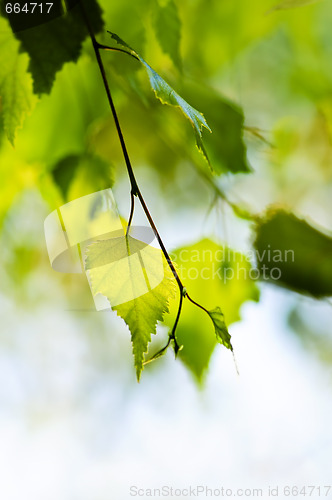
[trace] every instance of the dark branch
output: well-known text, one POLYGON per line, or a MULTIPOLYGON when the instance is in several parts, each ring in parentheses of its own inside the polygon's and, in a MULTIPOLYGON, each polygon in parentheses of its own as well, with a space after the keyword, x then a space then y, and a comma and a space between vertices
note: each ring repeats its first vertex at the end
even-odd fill
POLYGON ((99 50, 100 46, 96 39, 82 1, 80 1, 80 4, 83 17, 88 29, 102 78, 104 86, 106 92, 120 142, 126 165, 131 185, 131 189, 132 195, 138 197, 147 218, 153 230, 157 240, 170 268, 176 280, 179 287, 180 293, 182 293, 184 287, 177 273, 154 222, 143 197, 139 189, 134 173, 129 156, 122 131, 111 93, 106 74, 99 50))

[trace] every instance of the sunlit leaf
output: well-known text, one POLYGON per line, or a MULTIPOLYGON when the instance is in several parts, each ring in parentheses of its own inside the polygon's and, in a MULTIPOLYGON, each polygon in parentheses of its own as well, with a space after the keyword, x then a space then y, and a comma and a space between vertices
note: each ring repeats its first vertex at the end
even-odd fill
POLYGON ((0 18, 0 94, 2 106, 3 123, 6 134, 11 143, 14 143, 16 132, 22 125, 25 117, 33 108, 36 101, 32 91, 32 81, 31 77, 27 71, 28 63, 28 58, 26 54, 19 54, 19 44, 12 34, 6 20, 0 18))
POLYGON ((169 312, 168 305, 170 299, 174 297, 175 291, 175 282, 172 274, 160 250, 150 246, 143 242, 131 237, 123 236, 93 243, 89 246, 86 253, 86 267, 91 281, 92 289, 94 295, 99 293, 107 297, 112 307, 128 326, 131 333, 137 378, 139 381, 143 367, 144 357, 148 350, 148 345, 151 340, 151 334, 155 334, 157 321, 163 321, 165 313, 169 312))
MULTIPOLYGON (((17 146, 24 157, 29 161, 47 165, 47 169, 51 170, 61 159, 74 154, 84 154, 87 149, 86 139, 88 130, 91 125, 105 110, 105 97, 100 90, 100 81, 94 76, 95 62, 87 55, 82 55, 76 63, 67 63, 57 76, 50 95, 45 95, 41 98, 17 139, 17 146)), ((110 156, 105 159, 109 162, 110 156)))

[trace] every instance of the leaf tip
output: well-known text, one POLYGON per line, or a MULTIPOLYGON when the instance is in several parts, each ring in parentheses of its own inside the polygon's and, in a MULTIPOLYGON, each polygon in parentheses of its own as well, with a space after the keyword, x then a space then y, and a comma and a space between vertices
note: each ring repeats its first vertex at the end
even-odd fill
POLYGON ((136 372, 136 377, 137 383, 140 383, 142 371, 143 371, 143 368, 139 369, 137 367, 136 372))

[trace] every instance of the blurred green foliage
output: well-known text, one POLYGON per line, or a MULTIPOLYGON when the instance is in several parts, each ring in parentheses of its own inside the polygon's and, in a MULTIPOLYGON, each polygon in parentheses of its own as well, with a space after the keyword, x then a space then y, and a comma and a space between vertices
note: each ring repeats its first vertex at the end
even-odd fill
POLYGON ((307 223, 284 211, 280 210, 270 214, 258 224, 256 240, 254 244, 257 252, 258 268, 267 273, 267 279, 275 280, 276 284, 283 285, 300 292, 309 294, 318 298, 332 295, 332 238, 314 228, 307 223), (273 268, 276 269, 273 276, 273 268))
MULTIPOLYGON (((249 278, 250 263, 240 254, 226 247, 222 247, 210 240, 204 239, 194 245, 183 247, 176 250, 173 257, 179 270, 180 277, 193 299, 212 311, 216 306, 220 305, 225 315, 225 321, 228 326, 240 319, 240 309, 244 302, 248 300, 258 301, 259 297, 259 291, 253 280, 249 278)), ((202 309, 194 307, 191 303, 185 301, 177 333, 178 341, 183 347, 179 354, 180 357, 193 373, 198 382, 202 382, 218 340, 218 332, 217 339, 211 323, 211 319, 202 309)), ((174 314, 166 321, 170 325, 174 314)), ((227 340, 226 346, 230 347, 230 339, 227 340)))
MULTIPOLYGON (((285 270, 283 282, 293 290, 318 297, 329 294, 332 281, 330 245, 322 246, 332 225, 332 70, 330 62, 332 54, 332 12, 329 2, 280 2, 257 0, 243 0, 239 3, 228 0, 150 0, 111 2, 100 0, 101 14, 92 1, 90 14, 99 43, 110 45, 108 30, 119 34, 191 105, 203 113, 213 133, 204 130, 203 141, 215 175, 196 149, 191 127, 179 111, 163 106, 154 98, 143 66, 125 54, 105 51, 103 59, 134 167, 138 173, 149 171, 144 192, 149 200, 149 187, 165 198, 167 218, 171 220, 185 213, 194 226, 197 213, 213 213, 227 218, 232 236, 229 242, 225 223, 218 220, 217 227, 207 235, 221 246, 249 250, 254 239, 261 253, 271 245, 277 249, 291 246, 295 252, 296 272, 285 270), (266 220, 262 215, 271 204, 290 214, 284 224, 266 220), (230 207, 243 207, 256 223, 240 221, 230 207), (315 230, 305 222, 305 218, 325 229, 315 230)), ((27 193, 43 200, 44 215, 69 200, 107 187, 127 182, 125 168, 101 79, 87 32, 77 24, 80 15, 72 11, 72 22, 61 35, 50 24, 65 26, 59 19, 14 36, 6 19, 0 17, 0 175, 0 217, 3 239, 8 249, 1 258, 6 276, 1 285, 17 291, 19 280, 48 265, 40 239, 31 243, 27 232, 22 242, 10 241, 12 214, 23 204, 27 193)), ((186 304, 179 327, 179 340, 184 346, 181 357, 198 379, 202 379, 216 343, 210 319, 186 304)), ((248 300, 257 300, 257 286, 250 279, 244 283, 237 281, 229 284, 194 281, 187 287, 195 290, 194 299, 208 302, 209 309, 220 305, 228 325, 238 320, 241 304, 248 300)), ((215 244, 203 239, 197 245, 201 248, 215 244)))

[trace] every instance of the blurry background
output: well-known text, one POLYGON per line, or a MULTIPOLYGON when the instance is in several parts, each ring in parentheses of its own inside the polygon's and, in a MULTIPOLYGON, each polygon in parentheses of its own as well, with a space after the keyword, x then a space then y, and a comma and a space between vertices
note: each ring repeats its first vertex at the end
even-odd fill
MULTIPOLYGON (((218 346, 213 353, 202 385, 198 385, 190 370, 170 353, 144 371, 140 384, 136 383, 129 333, 123 321, 114 314, 91 312, 91 295, 84 277, 56 273, 49 265, 43 230, 44 219, 50 212, 67 201, 111 185, 122 216, 129 213, 129 185, 118 141, 91 46, 87 39, 78 63, 67 63, 57 75, 51 92, 35 101, 12 145, 3 131, 0 138, 0 172, 1 265, 0 298, 1 321, 0 350, 0 499, 127 500, 131 485, 147 488, 166 485, 182 488, 199 483, 210 487, 259 488, 270 486, 329 485, 332 441, 331 414, 332 309, 330 299, 317 300, 267 283, 259 284, 260 299, 252 292, 240 300, 241 320, 229 326, 240 375, 236 373, 231 353, 218 346)), ((205 115, 215 134, 204 133, 215 177, 196 148, 191 127, 178 111, 161 105, 154 97, 146 75, 137 62, 122 54, 106 52, 103 57, 138 181, 167 247, 171 251, 207 238, 245 254, 252 248, 252 220, 235 215, 232 203, 251 214, 263 213, 270 204, 279 204, 328 232, 332 227, 332 67, 332 10, 329 0, 265 13, 274 3, 261 0, 210 0, 103 2, 105 28, 117 33, 140 53, 174 88, 205 115)), ((11 35, 6 20, 0 18, 0 41, 11 35)), ((211 306, 221 305, 227 319, 228 305, 213 298, 211 306)), ((106 34, 97 37, 106 44, 112 43, 106 34)), ((138 210, 137 221, 145 220, 138 210)))

